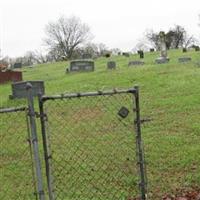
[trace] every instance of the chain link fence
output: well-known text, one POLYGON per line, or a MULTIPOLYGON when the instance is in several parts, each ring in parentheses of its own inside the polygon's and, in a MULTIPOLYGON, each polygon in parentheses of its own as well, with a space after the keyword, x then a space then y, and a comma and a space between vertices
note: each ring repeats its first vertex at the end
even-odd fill
POLYGON ((146 187, 147 182, 146 177, 144 157, 140 126, 141 122, 140 117, 138 88, 126 90, 71 94, 51 96, 39 96, 39 112, 35 112, 33 95, 31 85, 27 83, 27 98, 28 102, 27 107, 16 108, 0 109, 0 139, 1 143, 0 160, 0 179, 1 183, 0 192, 0 199, 29 199, 50 200, 101 199, 111 200, 115 199, 124 200, 132 200, 139 196, 145 200, 147 192, 146 187), (41 136, 38 132, 41 126, 41 136), (42 152, 44 156, 41 161, 42 152))
POLYGON ((78 94, 62 95, 47 97, 41 97, 40 102, 40 112, 43 131, 43 138, 45 141, 46 147, 46 168, 50 199, 79 199, 83 200, 90 199, 103 199, 111 200, 116 199, 123 200, 134 199, 141 192, 141 199, 146 199, 146 182, 143 153, 140 131, 139 100, 137 93, 134 100, 135 90, 119 91, 78 94), (134 133, 134 124, 136 131, 134 133))
POLYGON ((30 139, 29 131, 27 129, 28 120, 27 115, 27 108, 25 107, 18 108, 0 109, 0 144, 1 148, 0 155, 0 178, 1 182, 0 191, 0 200, 16 199, 37 199, 35 194, 36 190, 34 175, 32 153, 30 139))

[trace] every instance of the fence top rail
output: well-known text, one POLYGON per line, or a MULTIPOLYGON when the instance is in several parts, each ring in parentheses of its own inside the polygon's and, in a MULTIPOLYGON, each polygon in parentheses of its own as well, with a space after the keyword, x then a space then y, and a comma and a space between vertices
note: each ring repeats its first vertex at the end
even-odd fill
POLYGON ((23 106, 24 107, 18 107, 4 108, 0 108, 0 114, 5 113, 16 112, 23 111, 27 110, 27 107, 23 106))
POLYGON ((41 97, 41 100, 44 102, 48 100, 65 99, 69 98, 84 97, 95 96, 106 95, 110 95, 126 93, 136 93, 136 92, 138 89, 137 85, 136 87, 128 89, 121 90, 115 89, 108 91, 102 91, 92 92, 78 93, 74 93, 64 94, 48 96, 45 95, 41 97))

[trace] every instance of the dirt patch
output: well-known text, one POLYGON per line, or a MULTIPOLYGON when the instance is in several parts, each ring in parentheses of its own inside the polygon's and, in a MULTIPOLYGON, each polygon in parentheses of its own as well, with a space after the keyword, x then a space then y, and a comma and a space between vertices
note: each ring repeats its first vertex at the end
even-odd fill
POLYGON ((164 200, 200 200, 200 188, 195 188, 188 190, 184 189, 179 191, 178 190, 176 195, 166 195, 161 199, 164 200))

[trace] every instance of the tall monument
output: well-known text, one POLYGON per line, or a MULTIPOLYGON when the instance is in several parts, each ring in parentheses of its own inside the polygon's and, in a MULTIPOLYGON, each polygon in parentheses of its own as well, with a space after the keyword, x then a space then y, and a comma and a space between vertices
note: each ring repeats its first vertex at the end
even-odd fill
POLYGON ((169 61, 169 59, 167 55, 166 39, 165 33, 162 31, 159 33, 159 37, 160 53, 160 58, 159 56, 156 60, 156 63, 160 64, 164 63, 168 63, 169 61))

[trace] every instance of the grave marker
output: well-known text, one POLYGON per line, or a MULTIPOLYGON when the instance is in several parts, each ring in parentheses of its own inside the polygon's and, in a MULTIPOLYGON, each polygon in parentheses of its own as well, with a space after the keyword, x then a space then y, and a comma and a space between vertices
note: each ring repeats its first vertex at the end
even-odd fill
POLYGON ((114 61, 108 61, 107 64, 107 69, 116 69, 116 62, 114 61))
POLYGON ((169 62, 169 58, 167 56, 167 52, 166 41, 166 37, 164 32, 162 30, 159 34, 159 38, 160 48, 161 49, 160 53, 160 57, 155 60, 156 63, 160 64, 167 63, 169 62))
POLYGON ((14 68, 22 68, 22 63, 14 63, 13 69, 14 68))
POLYGON ((18 82, 12 83, 11 88, 12 86, 12 95, 10 95, 10 99, 19 98, 26 98, 27 96, 27 92, 26 87, 27 83, 30 83, 32 86, 32 90, 33 96, 37 96, 39 93, 43 95, 45 94, 45 92, 44 81, 21 81, 23 82, 18 82))
POLYGON ((189 61, 193 60, 189 57, 180 57, 182 58, 178 58, 179 63, 191 62, 189 61))
POLYGON ((95 65, 93 60, 74 60, 70 62, 70 66, 68 71, 71 72, 87 71, 94 71, 95 65))
POLYGON ((146 64, 142 61, 130 61, 128 64, 128 66, 134 66, 139 65, 143 65, 146 64))

